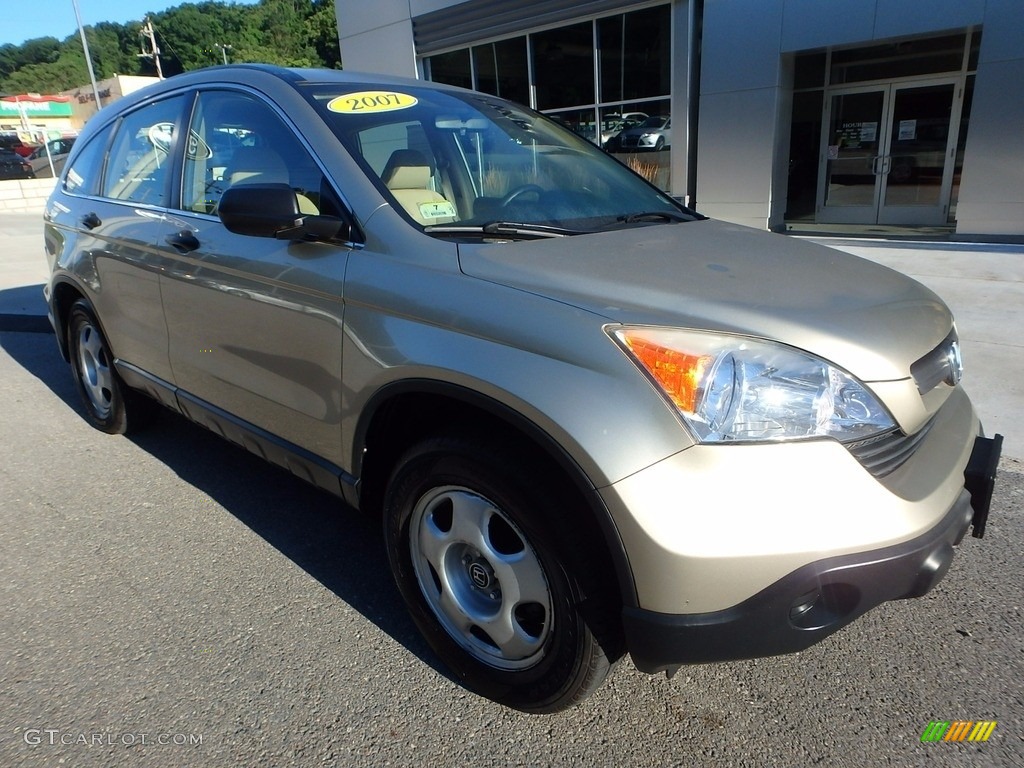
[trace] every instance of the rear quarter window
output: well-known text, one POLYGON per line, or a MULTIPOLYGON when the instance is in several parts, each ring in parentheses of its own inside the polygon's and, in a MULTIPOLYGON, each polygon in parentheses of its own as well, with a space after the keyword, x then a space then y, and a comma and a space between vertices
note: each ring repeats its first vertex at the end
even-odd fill
POLYGON ((76 157, 73 164, 69 165, 63 179, 63 190, 70 193, 89 195, 96 195, 99 191, 104 158, 114 125, 108 125, 92 137, 76 157))

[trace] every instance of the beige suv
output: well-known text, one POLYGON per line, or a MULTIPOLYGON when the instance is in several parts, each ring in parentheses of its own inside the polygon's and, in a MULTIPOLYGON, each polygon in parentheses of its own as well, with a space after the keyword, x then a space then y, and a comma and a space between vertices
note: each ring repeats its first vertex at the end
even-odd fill
POLYGON ((69 361, 90 422, 119 434, 148 421, 157 403, 169 407, 381 520, 390 566, 412 616, 433 648, 467 687, 523 711, 555 711, 585 698, 625 652, 642 672, 674 672, 680 665, 798 651, 822 639, 883 601, 925 594, 941 578, 968 527, 982 534, 1000 445, 985 437, 964 390, 954 320, 940 298, 903 275, 829 249, 706 219, 651 186, 599 149, 534 112, 488 95, 421 82, 345 73, 234 66, 183 74, 126 97, 93 118, 77 142, 45 213, 46 246, 53 273, 45 292, 60 349, 69 361))

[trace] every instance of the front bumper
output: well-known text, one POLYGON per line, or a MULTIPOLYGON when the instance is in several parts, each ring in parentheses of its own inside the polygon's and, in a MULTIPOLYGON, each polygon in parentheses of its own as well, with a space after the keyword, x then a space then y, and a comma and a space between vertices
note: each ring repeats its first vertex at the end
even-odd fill
POLYGON ((623 615, 627 646, 637 668, 645 672, 673 671, 682 664, 744 659, 800 651, 821 640, 883 602, 924 595, 938 583, 950 567, 954 550, 972 524, 979 538, 984 532, 1001 446, 1001 436, 992 439, 977 437, 965 476, 965 486, 941 521, 922 535, 908 541, 870 551, 825 558, 800 567, 753 596, 728 609, 694 614, 666 614, 640 608, 625 607, 623 615))

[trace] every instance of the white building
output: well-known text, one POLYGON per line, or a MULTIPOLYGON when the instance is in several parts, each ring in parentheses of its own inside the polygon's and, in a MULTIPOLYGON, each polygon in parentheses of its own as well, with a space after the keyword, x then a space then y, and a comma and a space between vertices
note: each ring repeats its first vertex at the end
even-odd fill
POLYGON ((945 229, 961 237, 1024 237, 1024 4, 1019 0, 678 0, 634 3, 617 0, 390 0, 336 0, 342 55, 346 69, 416 76, 499 94, 553 115, 594 140, 610 138, 626 114, 672 115, 665 151, 646 156, 663 171, 655 178, 675 194, 688 197, 706 215, 763 228, 893 225, 945 229))

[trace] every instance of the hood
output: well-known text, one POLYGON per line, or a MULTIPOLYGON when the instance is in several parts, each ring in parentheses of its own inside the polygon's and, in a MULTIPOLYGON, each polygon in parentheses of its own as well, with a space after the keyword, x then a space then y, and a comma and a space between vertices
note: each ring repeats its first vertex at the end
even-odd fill
POLYGON ((615 323, 667 326, 737 333, 781 342, 807 351, 842 367, 866 383, 910 379, 910 366, 940 344, 950 332, 954 321, 946 305, 933 292, 905 275, 847 253, 784 236, 710 220, 685 223, 652 225, 588 235, 508 243, 459 244, 461 269, 469 276, 537 294, 598 314, 615 323))

